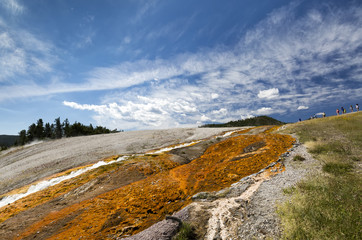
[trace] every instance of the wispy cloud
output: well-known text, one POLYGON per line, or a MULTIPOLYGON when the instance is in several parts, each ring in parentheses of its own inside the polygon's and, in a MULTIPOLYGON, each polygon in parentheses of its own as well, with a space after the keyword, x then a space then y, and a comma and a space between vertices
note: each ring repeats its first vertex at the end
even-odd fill
POLYGON ((148 14, 152 14, 159 1, 160 0, 153 0, 149 1, 140 1, 141 6, 138 10, 131 22, 134 23, 136 23, 140 21, 148 14))
MULTIPOLYGON (((137 62, 131 74, 121 75, 127 72, 121 68, 129 69, 125 65, 109 68, 99 69, 91 80, 92 84, 105 79, 117 79, 118 86, 129 87, 146 83, 156 79, 169 79, 174 78, 181 85, 176 88, 182 93, 176 94, 177 98, 172 96, 173 87, 151 85, 148 91, 145 95, 154 96, 166 95, 171 97, 171 102, 189 98, 197 104, 194 118, 189 118, 190 122, 198 118, 202 121, 208 121, 212 119, 227 119, 240 115, 247 116, 289 112, 297 110, 294 106, 301 102, 309 105, 328 100, 336 87, 341 81, 335 78, 335 74, 346 71, 351 79, 356 79, 354 72, 348 70, 357 66, 362 63, 360 50, 362 39, 362 32, 358 25, 362 24, 361 9, 349 8, 325 13, 321 10, 313 9, 300 18, 296 18, 293 4, 272 13, 253 30, 248 32, 237 47, 228 51, 216 49, 206 52, 182 55, 171 61, 160 60, 148 62, 137 62), (292 24, 285 25, 286 21, 292 24), (350 20, 345 20, 348 15, 350 20)), ((344 80, 345 88, 350 88, 348 80, 344 80)), ((132 103, 137 104, 138 100, 133 99, 132 103)), ((361 94, 354 91, 357 95, 361 94)))
MULTIPOLYGON (((133 128, 150 126, 155 127, 162 127, 193 124, 212 120, 225 121, 245 116, 260 115, 278 113, 282 114, 298 110, 297 106, 304 107, 330 100, 336 96, 336 87, 341 96, 347 92, 362 97, 361 74, 360 67, 362 63, 362 28, 362 9, 359 5, 339 9, 315 8, 303 14, 296 14, 299 5, 293 3, 272 13, 244 35, 236 46, 231 48, 219 47, 181 54, 168 59, 145 59, 117 64, 112 66, 95 68, 87 73, 87 77, 75 84, 58 83, 46 85, 28 85, 33 92, 29 90, 23 94, 28 96, 64 92, 103 90, 113 89, 112 93, 106 94, 100 104, 92 105, 64 101, 64 105, 74 109, 94 111, 96 120, 106 125, 119 125, 133 128)), ((4 50, 8 45, 14 55, 13 70, 8 73, 26 71, 30 60, 26 56, 30 53, 26 47, 21 48, 25 57, 13 51, 18 43, 10 34, 1 36, 4 40, 4 50)), ((0 96, 10 98, 9 89, 0 88, 0 96)), ((43 71, 51 71, 52 64, 48 66, 38 63, 37 67, 43 71)), ((140 18, 155 5, 150 4, 144 12, 140 12, 140 18)), ((128 43, 133 37, 126 37, 123 42, 128 43)), ((19 90, 22 85, 11 88, 19 90)), ((48 49, 44 46, 38 49, 48 49)))
POLYGON ((0 5, 1 5, 7 9, 11 14, 18 14, 22 13, 25 9, 25 7, 21 4, 20 4, 18 0, 2 0, 1 2, 0 0, 0 5))
MULTIPOLYGON (((14 81, 15 77, 19 77, 22 81, 17 84, 26 84, 25 79, 30 80, 33 76, 39 76, 39 74, 47 73, 53 71, 53 66, 58 60, 54 52, 54 47, 49 43, 40 39, 34 35, 28 32, 23 30, 0 25, 0 52, 1 50, 0 59, 0 82, 12 82, 13 86, 16 81, 14 81)), ((20 87, 22 85, 15 86, 15 88, 20 87)))

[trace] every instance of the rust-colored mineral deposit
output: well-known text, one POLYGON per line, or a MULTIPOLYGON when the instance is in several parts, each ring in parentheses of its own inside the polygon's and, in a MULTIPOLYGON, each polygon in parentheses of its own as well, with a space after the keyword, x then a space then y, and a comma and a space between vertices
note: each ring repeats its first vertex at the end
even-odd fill
MULTIPOLYGON (((192 195, 204 191, 217 191, 229 186, 244 177, 259 171, 278 159, 280 155, 292 147, 293 138, 286 135, 273 134, 268 132, 255 135, 241 135, 235 134, 225 140, 213 144, 199 157, 184 165, 177 164, 171 160, 172 156, 167 153, 135 157, 122 165, 105 172, 110 177, 116 173, 118 178, 123 178, 119 171, 131 171, 133 166, 144 177, 139 180, 74 204, 50 213, 42 219, 29 227, 16 239, 44 238, 49 239, 110 239, 135 234, 147 228, 153 224, 165 218, 165 216, 181 209, 190 203, 192 195)), ((88 176, 94 178, 100 175, 95 176, 88 176)))

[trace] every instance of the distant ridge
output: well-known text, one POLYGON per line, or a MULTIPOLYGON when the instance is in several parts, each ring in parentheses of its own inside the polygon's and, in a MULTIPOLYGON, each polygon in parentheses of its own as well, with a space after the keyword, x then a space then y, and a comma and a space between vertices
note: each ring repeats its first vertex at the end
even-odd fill
POLYGON ((280 125, 285 124, 285 123, 268 116, 256 116, 258 117, 254 117, 246 119, 234 121, 231 121, 227 123, 214 124, 210 124, 202 125, 201 127, 217 128, 218 127, 231 127, 250 126, 254 126, 273 125, 280 125))
POLYGON ((14 144, 19 138, 19 136, 15 135, 0 135, 0 146, 10 147, 10 146, 14 145, 14 144))

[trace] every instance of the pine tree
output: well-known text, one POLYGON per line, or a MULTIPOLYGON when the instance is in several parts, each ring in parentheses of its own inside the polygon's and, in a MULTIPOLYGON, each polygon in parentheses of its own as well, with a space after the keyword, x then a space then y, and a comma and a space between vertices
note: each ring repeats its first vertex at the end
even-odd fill
POLYGON ((26 130, 21 130, 19 133, 19 139, 17 143, 20 145, 25 145, 23 144, 27 143, 28 140, 26 134, 26 130))
POLYGON ((39 139, 43 139, 44 137, 44 131, 43 120, 41 119, 40 118, 37 122, 36 128, 35 137, 39 139))
POLYGON ((63 123, 64 129, 64 133, 65 137, 71 137, 71 131, 70 124, 68 119, 65 119, 63 123))
POLYGON ((60 138, 62 138, 63 134, 63 130, 62 125, 60 121, 60 117, 59 117, 55 119, 55 137, 59 139, 60 138))
POLYGON ((56 133, 55 129, 55 125, 53 124, 50 125, 51 131, 51 139, 55 139, 56 137, 55 131, 56 133))
POLYGON ((44 136, 47 138, 52 138, 52 129, 50 124, 48 123, 45 124, 44 136))
POLYGON ((27 138, 29 142, 34 140, 35 139, 36 131, 36 126, 34 123, 30 125, 27 132, 27 138))

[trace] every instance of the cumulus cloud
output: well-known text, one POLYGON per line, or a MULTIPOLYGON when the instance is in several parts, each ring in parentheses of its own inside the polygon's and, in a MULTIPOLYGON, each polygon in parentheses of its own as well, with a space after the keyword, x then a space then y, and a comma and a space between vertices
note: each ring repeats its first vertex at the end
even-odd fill
POLYGON ((202 122, 210 121, 210 118, 204 115, 202 115, 200 121, 201 119, 201 123, 202 122))
POLYGON ((306 106, 300 105, 302 106, 298 106, 297 110, 303 110, 310 109, 308 108, 310 107, 306 106))
POLYGON ((279 95, 279 89, 277 88, 270 88, 272 89, 263 90, 259 91, 258 96, 259 98, 263 98, 270 99, 277 98, 279 95))
POLYGON ((255 111, 253 111, 253 114, 260 115, 267 115, 272 113, 275 111, 270 107, 263 107, 259 109, 258 109, 255 111))
POLYGON ((198 112, 197 109, 193 103, 180 99, 177 101, 170 101, 169 99, 151 98, 141 96, 137 96, 138 102, 130 101, 119 103, 112 102, 108 104, 98 105, 79 104, 74 102, 63 101, 63 105, 76 109, 93 111, 97 113, 96 119, 104 122, 108 125, 115 120, 119 121, 124 126, 137 127, 142 126, 145 128, 149 127, 158 128, 162 128, 174 126, 178 124, 183 125, 190 124, 188 118, 193 118, 195 123, 197 119, 205 119, 205 115, 203 118, 198 112))

